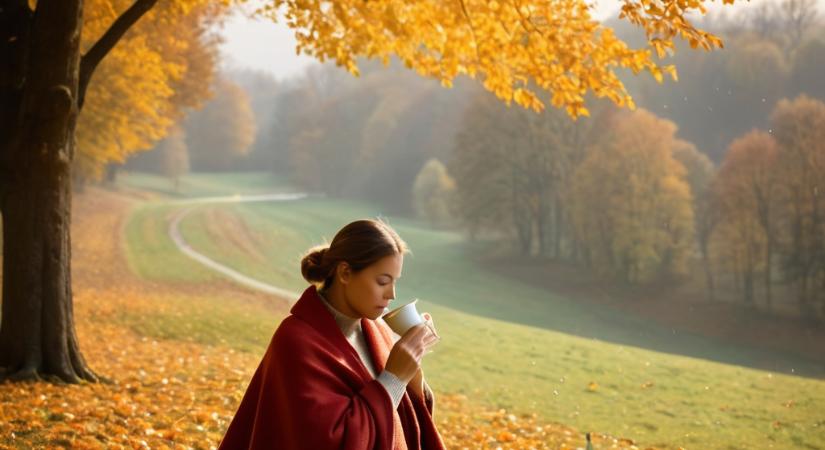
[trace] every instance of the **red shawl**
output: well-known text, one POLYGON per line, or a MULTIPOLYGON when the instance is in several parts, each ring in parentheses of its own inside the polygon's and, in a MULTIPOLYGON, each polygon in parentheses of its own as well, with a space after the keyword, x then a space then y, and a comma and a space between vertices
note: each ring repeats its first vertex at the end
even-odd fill
MULTIPOLYGON (((291 315, 284 319, 276 331, 262 360, 220 445, 219 450, 253 449, 306 450, 440 450, 445 448, 432 417, 433 402, 423 399, 408 387, 397 410, 393 410, 390 397, 380 382, 373 378, 354 349, 344 337, 333 317, 321 302, 315 286, 309 286, 291 309, 291 315)), ((377 373, 382 372, 393 343, 392 332, 383 321, 361 318, 361 324, 377 373)))

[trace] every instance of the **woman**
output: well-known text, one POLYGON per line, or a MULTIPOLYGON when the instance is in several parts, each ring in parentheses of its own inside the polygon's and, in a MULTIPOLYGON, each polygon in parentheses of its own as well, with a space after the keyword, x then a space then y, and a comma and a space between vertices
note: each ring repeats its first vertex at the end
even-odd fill
POLYGON ((393 344, 393 333, 381 318, 395 294, 395 284, 401 276, 403 255, 410 250, 389 225, 379 220, 358 220, 347 225, 337 233, 328 248, 323 246, 313 248, 301 260, 301 270, 305 279, 313 284, 306 289, 276 331, 262 360, 220 445, 220 450, 238 449, 379 450, 437 450, 445 447, 433 420, 434 397, 420 370, 421 358, 439 339, 431 320, 413 327, 393 344))

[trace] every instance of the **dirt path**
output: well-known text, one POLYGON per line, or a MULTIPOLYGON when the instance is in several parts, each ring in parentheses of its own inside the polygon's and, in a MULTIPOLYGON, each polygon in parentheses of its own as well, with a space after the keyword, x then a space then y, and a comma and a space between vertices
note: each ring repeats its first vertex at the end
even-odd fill
POLYGON ((235 301, 245 303, 249 302, 264 305, 271 309, 288 315, 289 305, 294 300, 291 296, 284 296, 241 287, 229 279, 220 278, 209 282, 190 283, 186 282, 166 283, 143 279, 133 273, 125 257, 127 241, 125 228, 132 209, 137 203, 155 199, 149 194, 128 190, 115 192, 91 186, 84 194, 75 197, 73 209, 72 234, 72 265, 73 289, 76 298, 75 303, 83 307, 83 293, 88 292, 105 292, 124 295, 147 294, 170 295, 195 293, 231 297, 235 301))
MULTIPOLYGON (((179 250, 187 256, 204 266, 225 276, 244 286, 285 299, 293 303, 300 297, 301 293, 281 288, 247 276, 198 252, 185 242, 179 228, 180 223, 195 207, 187 207, 176 214, 170 224, 168 234, 179 250)), ((223 203, 240 203, 270 201, 278 202, 295 200, 305 198, 307 194, 269 194, 261 196, 247 196, 213 197, 211 202, 197 201, 202 204, 223 203)))

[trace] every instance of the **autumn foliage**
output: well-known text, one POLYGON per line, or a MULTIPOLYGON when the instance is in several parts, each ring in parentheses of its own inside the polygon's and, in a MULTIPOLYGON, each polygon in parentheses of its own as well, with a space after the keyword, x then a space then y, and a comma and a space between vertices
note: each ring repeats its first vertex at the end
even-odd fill
POLYGON ((703 1, 667 0, 661 2, 646 0, 624 2, 620 16, 645 30, 647 47, 633 49, 615 35, 613 31, 592 18, 588 4, 582 0, 557 2, 464 0, 453 2, 430 0, 408 1, 373 1, 349 0, 330 3, 318 0, 275 0, 266 4, 260 11, 277 21, 283 12, 287 24, 297 30, 299 49, 322 60, 332 59, 354 73, 358 73, 356 58, 360 55, 388 61, 391 55, 397 55, 406 65, 421 74, 439 79, 448 87, 457 75, 464 74, 480 80, 486 88, 508 104, 512 101, 540 112, 546 105, 537 94, 540 89, 551 93, 550 103, 556 107, 564 107, 572 117, 589 114, 584 99, 588 93, 608 98, 618 105, 631 107, 635 104, 617 74, 617 69, 628 69, 634 73, 647 72, 660 82, 666 72, 676 79, 675 66, 660 64, 653 56, 663 57, 674 50, 673 40, 680 38, 689 42, 691 46, 709 49, 723 45, 719 38, 693 26, 685 16, 688 12, 704 12, 703 1))
POLYGON ((773 287, 777 280, 781 281, 801 314, 809 318, 825 318, 825 257, 825 203, 822 192, 822 181, 825 177, 825 103, 803 95, 792 100, 784 99, 778 102, 772 114, 770 131, 752 131, 732 143, 715 184, 723 219, 719 227, 720 239, 717 247, 720 260, 727 270, 735 274, 745 301, 754 306, 758 303, 755 292, 757 277, 761 282, 765 308, 773 309, 773 287))
MULTIPOLYGON (((224 14, 226 7, 204 0, 193 0, 185 2, 162 2, 148 13, 112 50, 97 69, 89 86, 83 111, 78 120, 77 133, 76 176, 81 179, 100 179, 107 163, 123 163, 130 154, 151 149, 158 142, 169 134, 173 125, 182 120, 187 112, 200 107, 212 94, 210 89, 217 60, 217 40, 209 31, 209 27, 224 14)), ((84 51, 94 44, 123 10, 133 2, 125 0, 90 0, 85 3, 82 42, 84 51)))
POLYGON ((672 122, 659 118, 644 110, 639 110, 622 118, 603 145, 595 147, 577 170, 571 185, 572 222, 585 254, 584 258, 596 271, 632 283, 647 282, 665 275, 682 275, 686 273, 694 237, 692 199, 684 167, 674 156, 676 126, 672 122))

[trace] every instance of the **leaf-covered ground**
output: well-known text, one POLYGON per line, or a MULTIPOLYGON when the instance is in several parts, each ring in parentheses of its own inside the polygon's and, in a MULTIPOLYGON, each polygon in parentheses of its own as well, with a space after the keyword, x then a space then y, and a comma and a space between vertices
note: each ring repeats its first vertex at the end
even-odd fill
MULTIPOLYGON (((222 280, 185 284, 162 284, 142 281, 133 276, 123 256, 123 225, 132 201, 123 195, 93 188, 75 199, 73 231, 73 263, 76 324, 82 350, 92 368, 107 379, 104 383, 69 386, 46 383, 0 384, 0 448, 175 448, 216 448, 259 361, 259 354, 238 351, 228 346, 203 343, 187 314, 179 317, 181 329, 193 329, 192 340, 179 336, 166 339, 142 332, 158 311, 176 311, 176 302, 192 302, 202 298, 207 306, 219 298, 226 308, 265 310, 280 318, 288 313, 288 303, 234 286, 222 280)), ((535 416, 517 416, 507 411, 472 407, 466 397, 436 390, 437 401, 436 420, 449 449, 471 449, 572 449, 584 447, 584 432, 535 416)), ((593 433, 594 448, 637 448, 632 440, 593 433)), ((277 326, 276 321, 263 339, 267 340, 277 326)))

